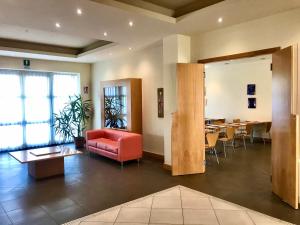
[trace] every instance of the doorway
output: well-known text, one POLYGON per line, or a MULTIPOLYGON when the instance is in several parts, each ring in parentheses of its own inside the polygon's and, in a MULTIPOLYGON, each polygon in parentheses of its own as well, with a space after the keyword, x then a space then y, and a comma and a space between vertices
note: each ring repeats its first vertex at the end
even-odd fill
MULTIPOLYGON (((272 117, 272 121, 275 125, 272 132, 276 145, 273 144, 271 150, 272 154, 271 161, 272 169, 271 171, 272 191, 282 199, 293 207, 298 209, 298 165, 297 161, 299 157, 298 148, 298 133, 299 127, 297 121, 297 115, 299 111, 298 96, 298 60, 297 55, 298 49, 297 46, 279 50, 278 48, 262 50, 249 53, 244 53, 235 55, 220 57, 214 59, 200 60, 199 63, 206 64, 210 62, 219 62, 223 60, 229 60, 258 56, 267 55, 272 53, 272 109, 273 113, 272 117), (292 186, 292 188, 287 187, 292 186)), ((192 146, 194 139, 190 138, 182 145, 173 145, 173 139, 176 144, 176 138, 172 138, 172 156, 179 153, 184 156, 188 155, 190 159, 193 159, 192 152, 185 146, 192 146), (176 146, 176 151, 173 151, 173 146, 176 146)), ((177 160, 172 162, 172 168, 175 168, 175 163, 186 169, 175 175, 180 175, 196 173, 196 169, 201 165, 192 167, 189 162, 185 161, 183 156, 177 160)), ((177 87, 182 87, 194 82, 188 77, 192 77, 188 70, 183 74, 177 74, 177 78, 184 75, 187 79, 177 79, 177 87)), ((192 126, 181 126, 181 132, 186 133, 197 130, 201 132, 201 136, 206 128, 203 123, 203 128, 199 127, 195 128, 192 126)), ((254 101, 255 97, 250 98, 251 97, 247 98, 248 108, 255 108, 258 103, 254 101)), ((191 94, 184 100, 194 104, 190 99, 197 99, 200 95, 191 94)), ((206 103, 204 96, 202 101, 198 102, 200 107, 204 108, 206 103)), ((203 152, 204 156, 204 146, 200 145, 198 150, 203 152)), ((205 92, 204 84, 198 88, 205 92)), ((184 116, 194 116, 194 113, 189 113, 184 116)), ((202 156, 196 158, 200 164, 202 156)), ((201 74, 201 64, 199 64, 199 74, 201 74)), ((235 147, 235 142, 231 141, 232 147, 235 147)), ((180 121, 175 118, 175 122, 179 123, 180 128, 180 121)), ((247 121, 243 121, 252 123, 260 121, 247 121)), ((237 107, 231 107, 233 112, 237 107)), ((222 123, 227 122, 222 117, 222 123)), ((247 86, 246 90, 253 88, 247 86)), ((238 95, 236 98, 245 97, 238 95)), ((251 179, 251 177, 247 177, 244 179, 251 179)), ((187 69, 190 64, 186 64, 187 69)), ((224 135, 229 135, 226 131, 224 135)), ((180 107, 179 103, 179 109, 185 109, 180 107)), ((251 164, 247 165, 251 168, 251 164)), ((202 171, 205 172, 205 167, 202 171)))

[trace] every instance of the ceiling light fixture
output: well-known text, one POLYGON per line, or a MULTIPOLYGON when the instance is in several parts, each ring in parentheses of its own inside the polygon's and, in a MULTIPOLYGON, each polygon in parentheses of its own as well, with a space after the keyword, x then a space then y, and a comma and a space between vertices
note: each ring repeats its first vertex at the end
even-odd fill
POLYGON ((106 32, 104 32, 104 36, 107 36, 109 34, 106 32))
POLYGON ((61 27, 60 23, 56 22, 55 24, 56 28, 60 28, 61 27))
POLYGON ((129 23, 128 23, 130 27, 133 27, 134 24, 133 21, 129 21, 129 23))
POLYGON ((77 13, 78 15, 82 15, 82 10, 79 8, 77 8, 77 13))
POLYGON ((221 16, 219 19, 218 17, 218 22, 221 23, 223 22, 223 18, 221 16))
POLYGON ((129 48, 130 52, 132 49, 130 46, 129 48))

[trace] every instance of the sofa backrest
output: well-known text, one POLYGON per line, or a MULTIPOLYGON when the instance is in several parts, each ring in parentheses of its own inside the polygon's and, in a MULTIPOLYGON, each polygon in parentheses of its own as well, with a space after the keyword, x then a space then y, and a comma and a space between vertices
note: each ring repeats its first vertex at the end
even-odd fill
POLYGON ((121 137, 126 136, 131 136, 136 134, 128 132, 118 130, 110 129, 104 129, 104 137, 108 139, 110 139, 116 141, 121 137))

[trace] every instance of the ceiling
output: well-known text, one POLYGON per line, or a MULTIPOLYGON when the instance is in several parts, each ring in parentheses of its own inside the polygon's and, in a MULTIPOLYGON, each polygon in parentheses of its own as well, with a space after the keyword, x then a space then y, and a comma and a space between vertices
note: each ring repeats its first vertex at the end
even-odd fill
MULTIPOLYGON (((225 0, 171 0, 115 0, 115 1, 124 3, 144 9, 159 13, 176 18, 204 8, 218 3, 223 1, 225 0)), ((94 0, 99 2, 103 2, 102 0, 98 1, 99 0, 94 0)))
MULTIPOLYGON (((179 33, 188 35, 213 30, 282 12, 300 7, 300 0, 226 0, 219 3, 188 14, 177 19, 172 17, 151 12, 144 9, 141 10, 136 7, 126 7, 118 5, 104 4, 115 0, 100 0, 96 2, 91 0, 45 0, 41 1, 31 0, 0 0, 0 38, 13 39, 76 48, 81 48, 98 40, 105 40, 113 43, 90 51, 79 56, 71 57, 38 52, 23 51, 22 49, 0 48, 0 55, 58 60, 90 63, 130 53, 146 47, 161 40, 168 35, 179 33), (222 24, 217 23, 219 16, 225 19, 222 24), (76 13, 77 8, 82 9, 82 16, 76 13), (55 25, 58 21, 62 27, 56 29, 55 25), (133 22, 133 27, 128 26, 129 21, 133 22), (103 32, 108 32, 106 37, 103 32)), ((178 1, 180 0, 147 0, 152 3, 159 2, 165 6, 174 8, 179 7, 189 2, 188 0, 178 1)))
MULTIPOLYGON (((178 0, 180 1, 172 0, 145 0, 143 1, 149 2, 154 4, 159 5, 166 8, 172 9, 174 10, 185 6, 194 2, 196 1, 194 0, 178 0)), ((202 1, 204 0, 199 0, 202 1)))

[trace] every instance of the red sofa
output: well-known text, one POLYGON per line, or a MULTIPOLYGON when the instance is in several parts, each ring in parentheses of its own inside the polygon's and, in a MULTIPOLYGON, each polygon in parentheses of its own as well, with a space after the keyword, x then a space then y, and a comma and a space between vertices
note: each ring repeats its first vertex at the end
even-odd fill
POLYGON ((123 165, 123 162, 136 159, 139 160, 142 156, 142 136, 139 134, 131 133, 117 130, 107 129, 100 129, 98 130, 90 130, 86 132, 86 146, 88 151, 96 153, 100 155, 105 156, 118 161, 123 165))

